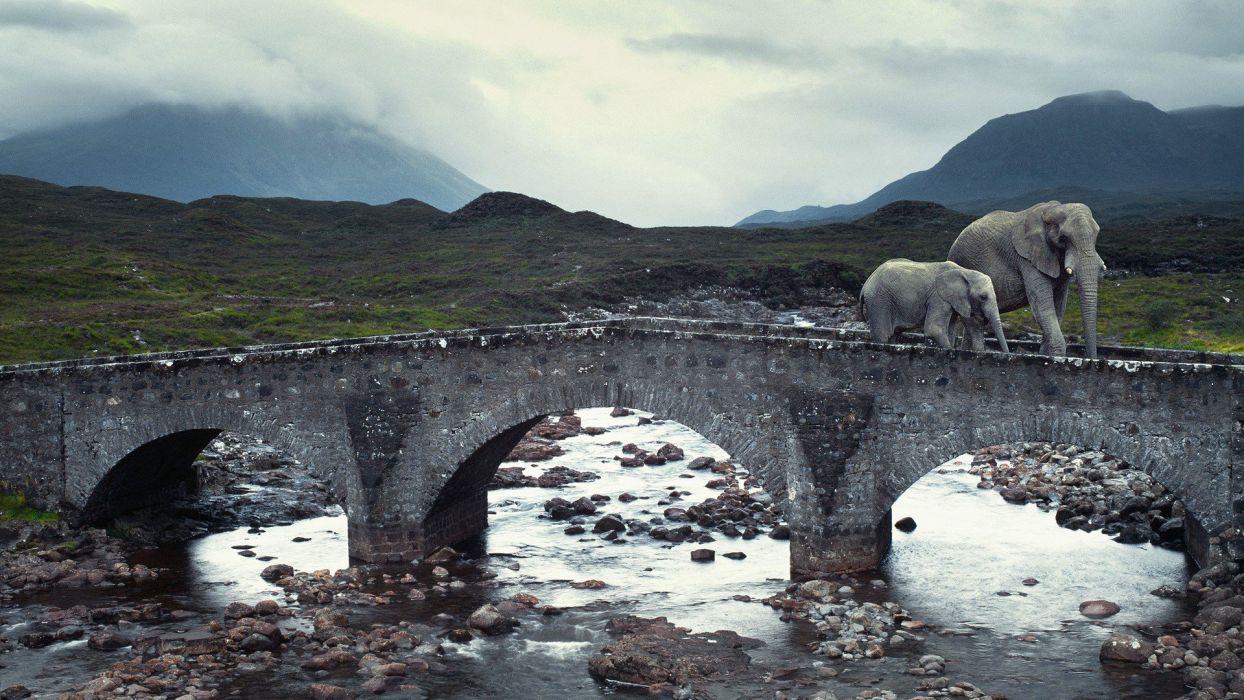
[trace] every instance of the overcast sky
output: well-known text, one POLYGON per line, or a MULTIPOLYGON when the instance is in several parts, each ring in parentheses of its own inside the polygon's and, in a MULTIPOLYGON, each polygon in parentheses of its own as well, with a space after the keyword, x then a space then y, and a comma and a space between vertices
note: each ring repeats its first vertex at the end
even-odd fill
POLYGON ((1165 109, 1211 103, 1244 105, 1244 3, 1163 0, 1015 2, 919 1, 652 2, 313 0, 195 0, 0 0, 0 135, 117 113, 140 103, 245 104, 280 114, 336 110, 434 152, 489 188, 521 191, 573 210, 588 209, 640 225, 730 223, 758 209, 853 202, 906 173, 932 166, 943 152, 993 116, 1035 108, 1062 94, 1115 88, 1165 109))

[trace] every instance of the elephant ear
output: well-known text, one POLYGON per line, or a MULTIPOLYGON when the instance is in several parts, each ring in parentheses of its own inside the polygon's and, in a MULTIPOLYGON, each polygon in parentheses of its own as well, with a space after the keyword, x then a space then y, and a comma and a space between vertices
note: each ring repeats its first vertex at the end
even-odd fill
POLYGON ((1051 217, 1059 205, 1055 201, 1033 208, 1026 217, 1021 227, 1012 232, 1012 240, 1016 251, 1025 259, 1029 261, 1041 272, 1049 277, 1058 278, 1061 272, 1061 266, 1057 252, 1051 244, 1051 233, 1049 229, 1058 225, 1051 217))
POLYGON ((956 313, 966 318, 971 316, 971 308, 969 300, 970 290, 970 285, 964 270, 958 269, 953 269, 942 273, 936 278, 935 285, 936 293, 953 308, 956 313))

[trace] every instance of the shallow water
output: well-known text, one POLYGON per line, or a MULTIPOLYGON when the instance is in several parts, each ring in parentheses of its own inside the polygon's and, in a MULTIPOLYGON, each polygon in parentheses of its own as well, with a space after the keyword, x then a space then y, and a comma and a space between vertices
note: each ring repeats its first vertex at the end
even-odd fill
MULTIPOLYGON (((637 427, 635 417, 610 418, 607 409, 580 410, 585 425, 608 427, 609 433, 561 441, 567 454, 530 469, 533 474, 557 464, 601 474, 601 479, 554 489, 527 488, 492 491, 489 530, 469 548, 479 565, 497 574, 497 589, 473 586, 416 603, 404 600, 351 613, 353 622, 411 620, 424 638, 459 624, 478 605, 523 591, 564 610, 563 616, 526 618, 517 633, 445 646, 450 675, 418 678, 431 697, 600 697, 618 692, 589 679, 585 660, 608 641, 604 624, 617 615, 663 616, 695 631, 730 629, 767 643, 750 653, 755 661, 781 666, 807 666, 818 660, 805 650, 816 635, 808 624, 782 622, 766 605, 732 600, 739 593, 758 600, 783 590, 789 567, 787 543, 761 536, 749 541, 716 535, 715 543, 673 545, 643 536, 617 545, 590 535, 590 525, 599 514, 617 512, 629 518, 660 515, 670 488, 692 492, 678 503, 688 506, 716 493, 703 485, 714 476, 702 471, 681 479, 691 458, 728 455, 690 430, 668 421, 637 427), (613 497, 588 519, 588 535, 565 536, 566 523, 542 519, 544 501, 556 495, 571 500, 596 493, 613 497), (614 458, 628 441, 652 450, 669 441, 685 449, 686 460, 657 467, 622 468, 614 458), (691 563, 688 552, 700 546, 717 550, 715 563, 691 563), (600 578, 609 585, 599 590, 574 590, 569 582, 600 578), (627 490, 641 498, 625 505, 615 498, 627 490), (729 550, 746 553, 739 562, 720 556, 729 550), (433 618, 447 612, 460 622, 452 624, 433 618)), ((946 633, 932 633, 906 656, 856 663, 826 686, 845 698, 876 684, 910 697, 918 680, 902 673, 919 654, 935 653, 948 658, 947 676, 1019 698, 1175 697, 1182 692, 1178 674, 1158 675, 1135 668, 1104 668, 1096 658, 1101 641, 1113 629, 1175 620, 1188 613, 1177 604, 1148 594, 1160 584, 1182 585, 1187 573, 1181 553, 1115 543, 1102 534, 1058 529, 1051 513, 1005 503, 995 492, 978 490, 959 460, 923 478, 894 505, 894 517, 913 516, 919 525, 914 534, 895 532, 893 550, 879 576, 890 583, 882 594, 946 633), (1124 611, 1107 621, 1091 621, 1078 615, 1077 604, 1092 597, 1120 602, 1124 611), (1041 582, 1026 588, 1019 581, 1031 575, 1041 582)), ((251 535, 242 528, 140 555, 143 562, 174 569, 156 588, 54 592, 34 600, 34 606, 161 600, 171 607, 201 612, 200 619, 165 626, 170 630, 202 624, 230 601, 284 596, 257 575, 270 561, 239 556, 234 545, 253 545, 256 554, 306 570, 347 566, 344 515, 305 520, 251 535)), ((0 688, 17 682, 50 692, 80 683, 124 654, 90 651, 79 641, 0 656, 0 688)), ((278 681, 269 676, 241 677, 235 688, 244 696, 301 697, 309 677, 294 670, 278 681)), ((721 688, 724 697, 771 696, 769 686, 721 688)), ((10 625, 5 631, 14 639, 22 627, 10 625)), ((877 594, 865 585, 860 597, 877 594)))

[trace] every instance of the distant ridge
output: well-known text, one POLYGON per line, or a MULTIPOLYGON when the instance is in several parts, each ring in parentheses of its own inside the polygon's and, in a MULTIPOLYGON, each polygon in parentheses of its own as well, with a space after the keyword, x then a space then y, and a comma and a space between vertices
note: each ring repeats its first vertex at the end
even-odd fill
POLYGON ((19 175, 65 185, 93 185, 185 202, 218 195, 253 197, 290 197, 309 200, 352 201, 380 204, 411 198, 444 210, 454 210, 488 190, 433 154, 402 143, 367 126, 338 117, 323 115, 283 119, 239 107, 210 108, 152 103, 108 119, 22 134, 0 142, 0 173, 19 175))
POLYGON ((631 228, 628 224, 608 218, 591 211, 569 212, 547 201, 514 192, 495 191, 483 194, 452 213, 437 224, 441 228, 463 227, 486 221, 538 220, 548 217, 559 223, 570 224, 589 229, 612 228, 631 228))
POLYGON ((1029 193, 1062 188, 1098 191, 1122 211, 1124 199, 1133 201, 1133 214, 1145 211, 1156 195, 1174 196, 1185 201, 1244 200, 1244 107, 1205 106, 1165 112, 1146 102, 1135 100, 1121 92, 1112 90, 1060 97, 1037 109, 994 118, 947 152, 932 168, 904 176, 858 203, 825 207, 811 205, 784 212, 762 210, 738 222, 743 227, 854 220, 896 200, 925 200, 974 214, 989 210, 991 202, 1020 200, 1031 204, 1029 193))

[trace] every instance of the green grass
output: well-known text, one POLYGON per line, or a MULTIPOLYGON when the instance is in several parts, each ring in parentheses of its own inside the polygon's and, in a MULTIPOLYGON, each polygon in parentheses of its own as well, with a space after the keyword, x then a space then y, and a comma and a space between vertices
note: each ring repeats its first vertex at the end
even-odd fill
MULTIPOLYGON (((1244 352, 1244 274, 1176 275, 1102 280, 1099 292, 1099 339, 1104 343, 1225 352, 1244 352)), ((1082 330, 1077 291, 1073 286, 1068 298, 1068 308, 1062 324, 1065 332, 1080 335, 1082 330)), ((1040 332, 1030 313, 1026 309, 1004 315, 1007 328, 1040 332)))
MULTIPOLYGON (((561 320, 567 311, 613 305, 630 296, 660 297, 704 285, 736 285, 750 289, 773 306, 796 306, 809 290, 837 285, 854 293, 874 266, 890 257, 942 260, 957 231, 838 224, 791 230, 691 227, 640 229, 568 212, 535 218, 494 216, 447 228, 436 215, 343 202, 326 207, 319 203, 223 199, 209 209, 100 191, 89 193, 0 175, 0 363, 198 347, 223 346, 561 320)), ((1126 269, 1140 276, 1103 282, 1099 317, 1103 341, 1233 351, 1244 349, 1244 335, 1236 290, 1244 290, 1244 221, 1187 219, 1104 228, 1098 248, 1112 269, 1126 269), (1200 272, 1170 274, 1181 266, 1200 272)), ((1065 329, 1077 334, 1078 314, 1073 293, 1065 329)), ((1028 314, 1008 314, 1009 325, 1036 329, 1028 314)))
POLYGON ((56 513, 39 510, 28 505, 23 494, 17 493, 0 493, 0 521, 13 521, 33 523, 50 523, 59 521, 59 517, 56 513))

